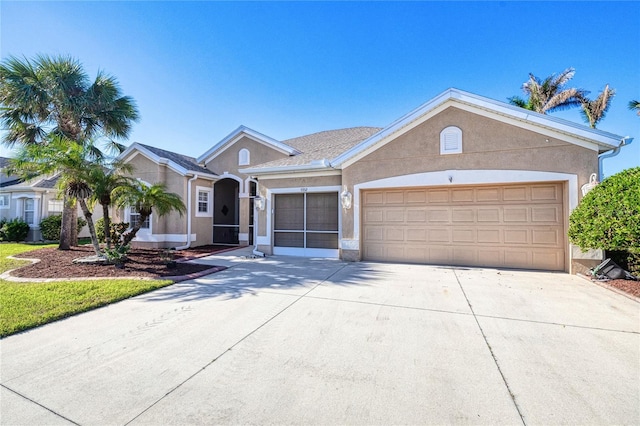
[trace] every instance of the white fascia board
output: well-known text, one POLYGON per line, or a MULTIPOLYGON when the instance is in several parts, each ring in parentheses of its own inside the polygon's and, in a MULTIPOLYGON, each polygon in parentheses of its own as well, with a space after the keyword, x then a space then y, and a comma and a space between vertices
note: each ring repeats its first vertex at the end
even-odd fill
POLYGON ((606 150, 618 147, 622 141, 623 136, 618 135, 592 128, 563 119, 523 109, 516 106, 455 89, 451 89, 453 94, 452 98, 473 106, 485 109, 517 119, 542 126, 593 143, 595 143, 606 150))
POLYGON ((329 172, 334 170, 328 160, 324 159, 314 161, 308 164, 300 165, 266 167, 260 167, 240 169, 239 172, 253 176, 261 176, 271 174, 284 174, 308 172, 326 171, 329 172))
POLYGON ((246 136, 257 142, 276 150, 287 155, 297 155, 301 153, 292 147, 254 130, 241 125, 211 148, 197 159, 198 163, 205 163, 210 161, 226 149, 227 147, 232 145, 244 136, 246 136))
POLYGON ((197 175, 200 177, 213 180, 217 180, 219 177, 213 174, 208 174, 197 171, 190 170, 168 159, 159 156, 137 143, 134 143, 118 156, 118 159, 127 162, 131 161, 136 155, 140 154, 146 157, 153 162, 168 166, 170 169, 183 176, 192 175, 197 175))
POLYGON ((491 117, 500 120, 502 116, 511 119, 510 124, 518 125, 522 123, 538 128, 544 128, 555 131, 557 135, 566 135, 571 138, 561 138, 575 144, 578 139, 585 142, 578 145, 590 147, 597 146, 600 153, 620 146, 623 137, 621 136, 586 127, 569 121, 533 112, 501 102, 452 88, 446 90, 429 101, 401 117, 383 129, 332 160, 331 164, 335 167, 344 168, 366 155, 379 148, 396 137, 398 132, 404 133, 450 106, 467 105, 475 109, 467 111, 477 112, 481 109, 495 114, 491 117))
POLYGON ((262 175, 258 175, 260 181, 272 180, 277 179, 306 178, 318 177, 333 176, 339 176, 343 173, 338 169, 325 169, 323 170, 313 171, 291 172, 287 172, 277 173, 262 175))

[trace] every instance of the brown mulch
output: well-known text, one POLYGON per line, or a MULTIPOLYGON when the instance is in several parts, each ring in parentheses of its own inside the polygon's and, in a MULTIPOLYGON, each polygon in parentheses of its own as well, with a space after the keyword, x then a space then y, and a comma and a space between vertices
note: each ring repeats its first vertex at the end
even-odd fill
POLYGON ((67 251, 50 248, 41 249, 22 253, 13 257, 20 258, 33 258, 40 259, 40 262, 23 267, 13 271, 11 276, 26 278, 54 278, 113 277, 134 277, 157 278, 190 275, 209 270, 213 266, 182 262, 186 260, 200 257, 230 248, 226 246, 206 246, 187 249, 174 252, 174 258, 177 262, 174 268, 169 269, 161 258, 164 249, 131 249, 127 255, 128 259, 122 270, 113 265, 103 264, 85 264, 73 263, 74 259, 90 256, 96 254, 91 246, 79 246, 67 251))
POLYGON ((627 280, 617 279, 618 280, 598 281, 598 282, 608 286, 610 286, 622 291, 633 296, 640 298, 640 281, 627 280))

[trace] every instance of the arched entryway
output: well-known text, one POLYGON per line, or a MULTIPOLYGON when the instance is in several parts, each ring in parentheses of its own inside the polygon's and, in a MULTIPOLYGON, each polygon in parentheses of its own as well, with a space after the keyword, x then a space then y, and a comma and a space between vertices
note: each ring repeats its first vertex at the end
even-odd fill
POLYGON ((225 178, 214 183, 214 207, 213 230, 213 244, 239 244, 239 219, 240 215, 239 204, 239 182, 233 179, 225 178))

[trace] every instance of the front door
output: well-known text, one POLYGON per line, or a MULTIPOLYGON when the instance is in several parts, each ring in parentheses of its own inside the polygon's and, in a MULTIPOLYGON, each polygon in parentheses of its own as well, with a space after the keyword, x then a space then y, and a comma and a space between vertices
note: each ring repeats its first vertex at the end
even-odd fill
POLYGON ((239 183, 232 179, 227 178, 219 181, 214 184, 214 201, 213 244, 239 244, 239 183))

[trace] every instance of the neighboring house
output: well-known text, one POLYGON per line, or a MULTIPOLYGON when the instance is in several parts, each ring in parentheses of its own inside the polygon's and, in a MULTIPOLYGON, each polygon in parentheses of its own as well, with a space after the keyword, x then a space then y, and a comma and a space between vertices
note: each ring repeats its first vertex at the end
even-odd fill
MULTIPOLYGON (((39 226, 42 219, 51 215, 61 214, 63 209, 63 200, 58 198, 59 192, 55 187, 60 175, 46 176, 39 176, 29 180, 24 180, 17 176, 5 174, 10 160, 0 156, 0 219, 7 219, 22 218, 30 227, 26 241, 41 241, 42 237, 39 226)), ((102 216, 102 209, 98 204, 94 210, 94 221, 102 216)), ((80 232, 79 237, 88 237, 89 233, 86 225, 80 232)), ((82 212, 78 208, 78 216, 83 217, 82 212)))
POLYGON ((566 236, 569 214, 582 196, 580 189, 598 169, 598 155, 619 147, 622 137, 451 88, 384 128, 360 127, 322 132, 280 142, 242 125, 197 159, 135 143, 120 157, 136 167, 135 175, 146 182, 164 182, 184 199, 189 213, 182 220, 176 214, 163 219, 153 218, 136 243, 153 246, 223 244, 254 245, 265 254, 338 257, 347 260, 395 261, 455 265, 538 269, 576 272, 592 265, 600 258, 600 253, 584 253, 570 245, 566 236))

